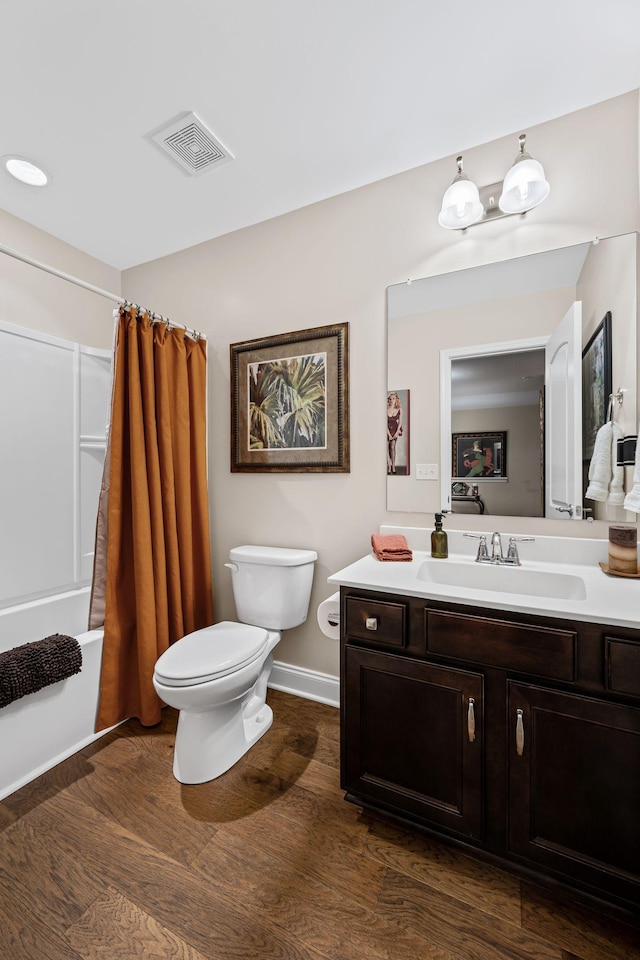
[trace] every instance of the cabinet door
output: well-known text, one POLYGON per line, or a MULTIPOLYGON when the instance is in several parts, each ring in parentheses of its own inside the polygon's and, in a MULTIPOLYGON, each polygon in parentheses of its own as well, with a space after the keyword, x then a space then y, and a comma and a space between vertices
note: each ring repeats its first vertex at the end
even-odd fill
POLYGON ((346 646, 345 653, 345 682, 342 734, 342 787, 353 795, 466 836, 480 837, 482 832, 482 716, 483 676, 478 673, 433 665, 405 657, 346 646))
POLYGON ((509 851, 592 887, 606 890, 625 902, 640 903, 640 709, 622 705, 511 682, 509 686, 509 851))

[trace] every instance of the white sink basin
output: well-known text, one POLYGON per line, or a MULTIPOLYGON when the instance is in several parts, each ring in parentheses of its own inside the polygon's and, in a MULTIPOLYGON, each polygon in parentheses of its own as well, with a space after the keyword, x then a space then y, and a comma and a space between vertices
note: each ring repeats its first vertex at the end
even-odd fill
POLYGON ((485 565, 470 561, 466 561, 426 559, 419 567, 417 573, 418 580, 448 586, 557 599, 586 600, 585 584, 582 578, 575 575, 515 566, 485 565))

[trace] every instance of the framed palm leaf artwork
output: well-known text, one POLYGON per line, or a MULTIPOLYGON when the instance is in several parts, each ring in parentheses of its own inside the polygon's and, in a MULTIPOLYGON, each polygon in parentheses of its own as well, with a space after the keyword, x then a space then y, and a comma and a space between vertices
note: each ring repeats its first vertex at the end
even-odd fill
POLYGON ((230 346, 231 374, 231 472, 349 472, 348 323, 342 323, 234 344, 230 346))

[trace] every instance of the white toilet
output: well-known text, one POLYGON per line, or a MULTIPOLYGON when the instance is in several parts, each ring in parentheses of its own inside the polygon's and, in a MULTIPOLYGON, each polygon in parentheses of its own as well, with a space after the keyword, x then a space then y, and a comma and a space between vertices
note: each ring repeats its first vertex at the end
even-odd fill
POLYGON ((180 710, 172 772, 181 783, 201 783, 216 778, 233 766, 270 727, 273 720, 272 709, 264 702, 273 662, 272 652, 281 637, 281 631, 304 623, 308 613, 316 551, 246 545, 231 549, 229 556, 236 610, 240 622, 224 621, 186 635, 167 649, 156 662, 153 681, 156 692, 164 702, 180 710))

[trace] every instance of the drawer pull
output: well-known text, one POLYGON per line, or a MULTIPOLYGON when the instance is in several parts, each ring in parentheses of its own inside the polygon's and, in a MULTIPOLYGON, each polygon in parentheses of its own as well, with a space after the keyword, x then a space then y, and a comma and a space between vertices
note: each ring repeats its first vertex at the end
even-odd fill
POLYGON ((475 700, 470 697, 468 703, 467 720, 468 736, 469 742, 475 742, 475 700))
POLYGON ((366 629, 370 631, 377 631, 378 627, 378 619, 374 617, 367 617, 365 623, 366 629))
POLYGON ((516 716, 516 748, 518 756, 522 756, 524 751, 524 734, 523 711, 522 709, 517 709, 516 716))

